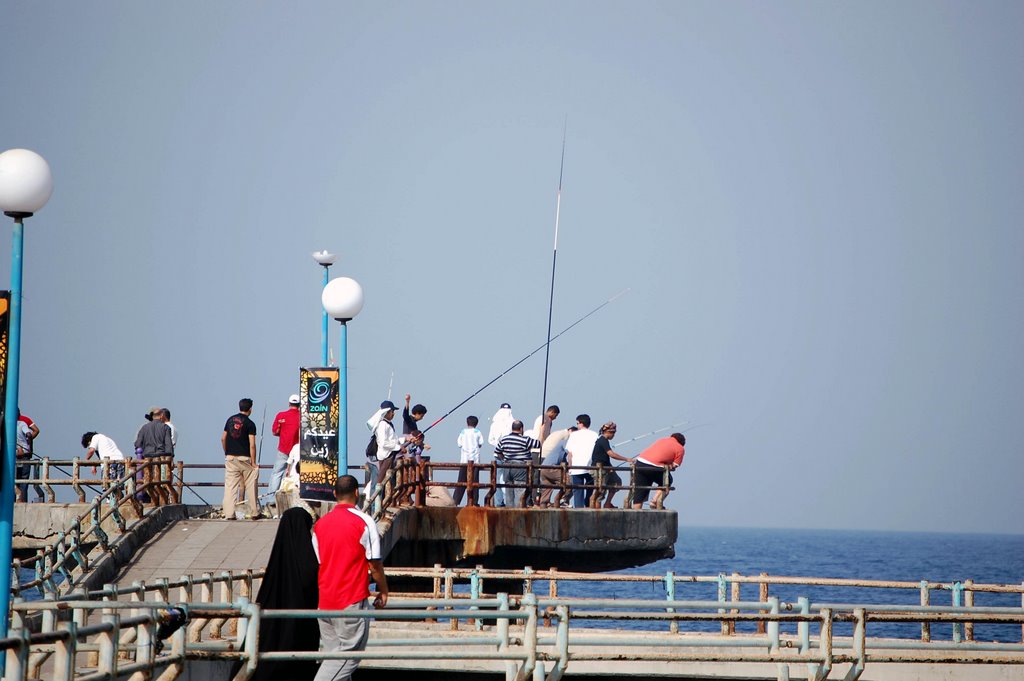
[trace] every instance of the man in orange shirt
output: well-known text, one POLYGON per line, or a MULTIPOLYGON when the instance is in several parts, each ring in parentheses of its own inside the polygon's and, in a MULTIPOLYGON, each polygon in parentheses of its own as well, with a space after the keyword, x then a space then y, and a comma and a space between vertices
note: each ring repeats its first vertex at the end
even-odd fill
MULTIPOLYGON (((648 496, 651 487, 663 485, 664 466, 668 466, 670 470, 675 470, 682 462, 685 452, 685 436, 680 433, 673 433, 670 437, 660 438, 636 457, 635 478, 635 491, 632 505, 632 509, 641 509, 648 496)), ((651 503, 652 508, 661 508, 665 490, 658 488, 651 503)), ((669 472, 668 485, 672 485, 673 477, 669 472)))

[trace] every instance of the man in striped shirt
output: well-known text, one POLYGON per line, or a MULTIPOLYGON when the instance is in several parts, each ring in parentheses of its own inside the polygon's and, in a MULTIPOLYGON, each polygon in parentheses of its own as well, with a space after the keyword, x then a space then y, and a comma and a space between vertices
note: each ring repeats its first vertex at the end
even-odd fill
POLYGON ((514 464, 506 473, 509 482, 518 486, 506 492, 506 500, 512 502, 507 505, 513 507, 521 507, 527 479, 527 471, 526 464, 532 461, 531 450, 541 447, 537 440, 524 435, 524 423, 520 420, 515 420, 512 425, 512 432, 500 439, 495 449, 495 456, 505 464, 514 464))

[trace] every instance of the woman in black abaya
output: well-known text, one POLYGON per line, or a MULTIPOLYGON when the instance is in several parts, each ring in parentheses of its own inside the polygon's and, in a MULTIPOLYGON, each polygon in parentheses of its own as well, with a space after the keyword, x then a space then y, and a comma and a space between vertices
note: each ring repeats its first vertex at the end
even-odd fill
MULTIPOLYGON (((263 610, 294 609, 316 610, 318 606, 318 562, 312 545, 311 530, 313 521, 308 512, 301 508, 290 508, 282 515, 261 586, 255 601, 263 610)), ((263 619, 260 624, 258 648, 260 652, 281 651, 315 651, 319 649, 320 635, 317 619, 312 617, 300 619, 263 619)), ((251 681, 312 681, 320 664, 315 661, 283 661, 279 662, 260 662, 251 681)))

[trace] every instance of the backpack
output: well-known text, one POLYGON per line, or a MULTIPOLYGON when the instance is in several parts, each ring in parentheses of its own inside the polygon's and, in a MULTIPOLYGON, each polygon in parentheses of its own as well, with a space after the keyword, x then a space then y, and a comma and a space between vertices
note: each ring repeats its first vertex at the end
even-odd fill
POLYGON ((376 434, 374 433, 371 437, 366 447, 365 454, 368 459, 376 459, 377 449, 378 449, 377 444, 376 434))

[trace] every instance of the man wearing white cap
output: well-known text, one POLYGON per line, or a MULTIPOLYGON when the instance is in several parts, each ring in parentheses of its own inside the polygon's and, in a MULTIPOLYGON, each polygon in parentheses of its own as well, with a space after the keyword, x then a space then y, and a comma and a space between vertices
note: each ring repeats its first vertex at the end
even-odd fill
POLYGON ((293 448, 299 441, 301 422, 301 417, 299 409, 300 399, 299 395, 293 393, 288 400, 289 408, 277 414, 272 425, 272 433, 279 437, 278 451, 269 484, 268 491, 272 494, 278 490, 287 469, 288 457, 293 448))

